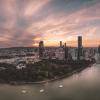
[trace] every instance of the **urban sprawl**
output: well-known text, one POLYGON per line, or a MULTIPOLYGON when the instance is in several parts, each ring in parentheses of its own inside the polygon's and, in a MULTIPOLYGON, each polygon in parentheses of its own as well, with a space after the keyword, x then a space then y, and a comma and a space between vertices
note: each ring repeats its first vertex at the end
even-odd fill
MULTIPOLYGON (((44 59, 65 60, 69 61, 72 60, 84 60, 82 59, 89 60, 94 60, 99 63, 100 61, 100 46, 96 47, 83 47, 82 44, 82 36, 78 36, 78 46, 76 47, 68 47, 66 43, 62 44, 64 43, 61 41, 60 42, 60 46, 56 47, 46 47, 44 46, 44 42, 42 41, 39 42, 39 47, 21 47, 5 48, 1 48, 0 51, 0 63, 5 63, 17 65, 16 66, 17 69, 21 69, 25 67, 25 64, 33 63, 38 62, 44 59)), ((0 67, 1 68, 0 70, 4 69, 1 67, 0 67)))

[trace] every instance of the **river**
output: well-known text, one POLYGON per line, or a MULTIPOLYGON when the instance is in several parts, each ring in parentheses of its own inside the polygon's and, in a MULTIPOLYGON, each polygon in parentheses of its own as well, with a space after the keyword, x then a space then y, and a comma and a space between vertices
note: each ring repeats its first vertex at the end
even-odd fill
POLYGON ((15 86, 4 84, 0 84, 0 100, 100 100, 100 64, 94 64, 93 66, 85 69, 79 73, 77 73, 69 77, 56 81, 44 84, 44 85, 39 84, 23 85, 19 85, 15 86), (42 93, 40 93, 40 89, 44 89, 44 92, 42 93), (26 92, 27 93, 22 93, 22 90, 25 90, 26 92), (59 85, 63 85, 63 87, 61 88, 59 88, 59 85))

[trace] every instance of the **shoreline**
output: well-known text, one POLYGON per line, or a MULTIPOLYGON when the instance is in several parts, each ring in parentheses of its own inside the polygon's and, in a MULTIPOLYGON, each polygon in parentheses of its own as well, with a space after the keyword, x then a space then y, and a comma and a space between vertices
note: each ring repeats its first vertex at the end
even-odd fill
POLYGON ((63 61, 58 61, 52 60, 54 61, 43 60, 43 61, 33 64, 26 65, 26 68, 20 69, 22 70, 17 70, 15 66, 14 65, 4 64, 3 65, 3 66, 7 66, 7 69, 3 71, 1 71, 0 75, 1 79, 0 80, 0 84, 19 85, 28 84, 43 84, 54 81, 62 79, 70 76, 76 73, 80 72, 88 67, 90 67, 96 62, 85 60, 81 60, 80 62, 76 61, 72 61, 68 63, 67 63, 63 61))
MULTIPOLYGON (((13 81, 9 83, 5 83, 5 84, 12 85, 21 85, 34 84, 44 84, 50 82, 56 81, 61 79, 66 78, 73 75, 74 74, 80 72, 89 67, 91 67, 92 64, 88 65, 90 66, 80 68, 72 71, 73 72, 66 73, 65 75, 61 75, 61 76, 55 78, 42 81, 32 82, 18 82, 14 81, 13 83, 13 81)), ((1 82, 0 84, 2 84, 1 82)))

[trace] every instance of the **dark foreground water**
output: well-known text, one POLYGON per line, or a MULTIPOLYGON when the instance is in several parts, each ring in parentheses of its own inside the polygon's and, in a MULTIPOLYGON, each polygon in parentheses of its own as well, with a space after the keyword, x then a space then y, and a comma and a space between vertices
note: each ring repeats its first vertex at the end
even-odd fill
POLYGON ((95 64, 91 67, 86 69, 79 73, 75 74, 72 76, 68 78, 65 78, 61 80, 49 83, 47 83, 43 85, 25 85, 17 86, 5 85, 1 84, 0 87, 0 100, 100 100, 100 64, 95 64), (45 91, 42 93, 40 93, 40 89, 44 89, 45 91), (60 87, 58 86, 62 84, 64 87, 62 88, 58 88, 60 87), (22 93, 22 90, 26 90, 27 91, 26 93, 22 93))

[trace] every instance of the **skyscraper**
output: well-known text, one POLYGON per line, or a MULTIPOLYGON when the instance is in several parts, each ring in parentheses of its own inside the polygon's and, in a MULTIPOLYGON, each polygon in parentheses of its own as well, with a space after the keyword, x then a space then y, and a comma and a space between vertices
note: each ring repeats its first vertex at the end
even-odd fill
POLYGON ((43 58, 44 52, 44 43, 45 42, 41 41, 39 43, 39 57, 42 58, 43 58))
POLYGON ((60 47, 62 47, 62 41, 60 41, 60 47))
POLYGON ((100 55, 100 44, 98 48, 98 52, 100 55))
POLYGON ((66 46, 66 42, 64 47, 65 53, 65 60, 68 60, 68 47, 66 46))
POLYGON ((82 56, 82 36, 78 36, 78 51, 77 60, 80 60, 82 56))

